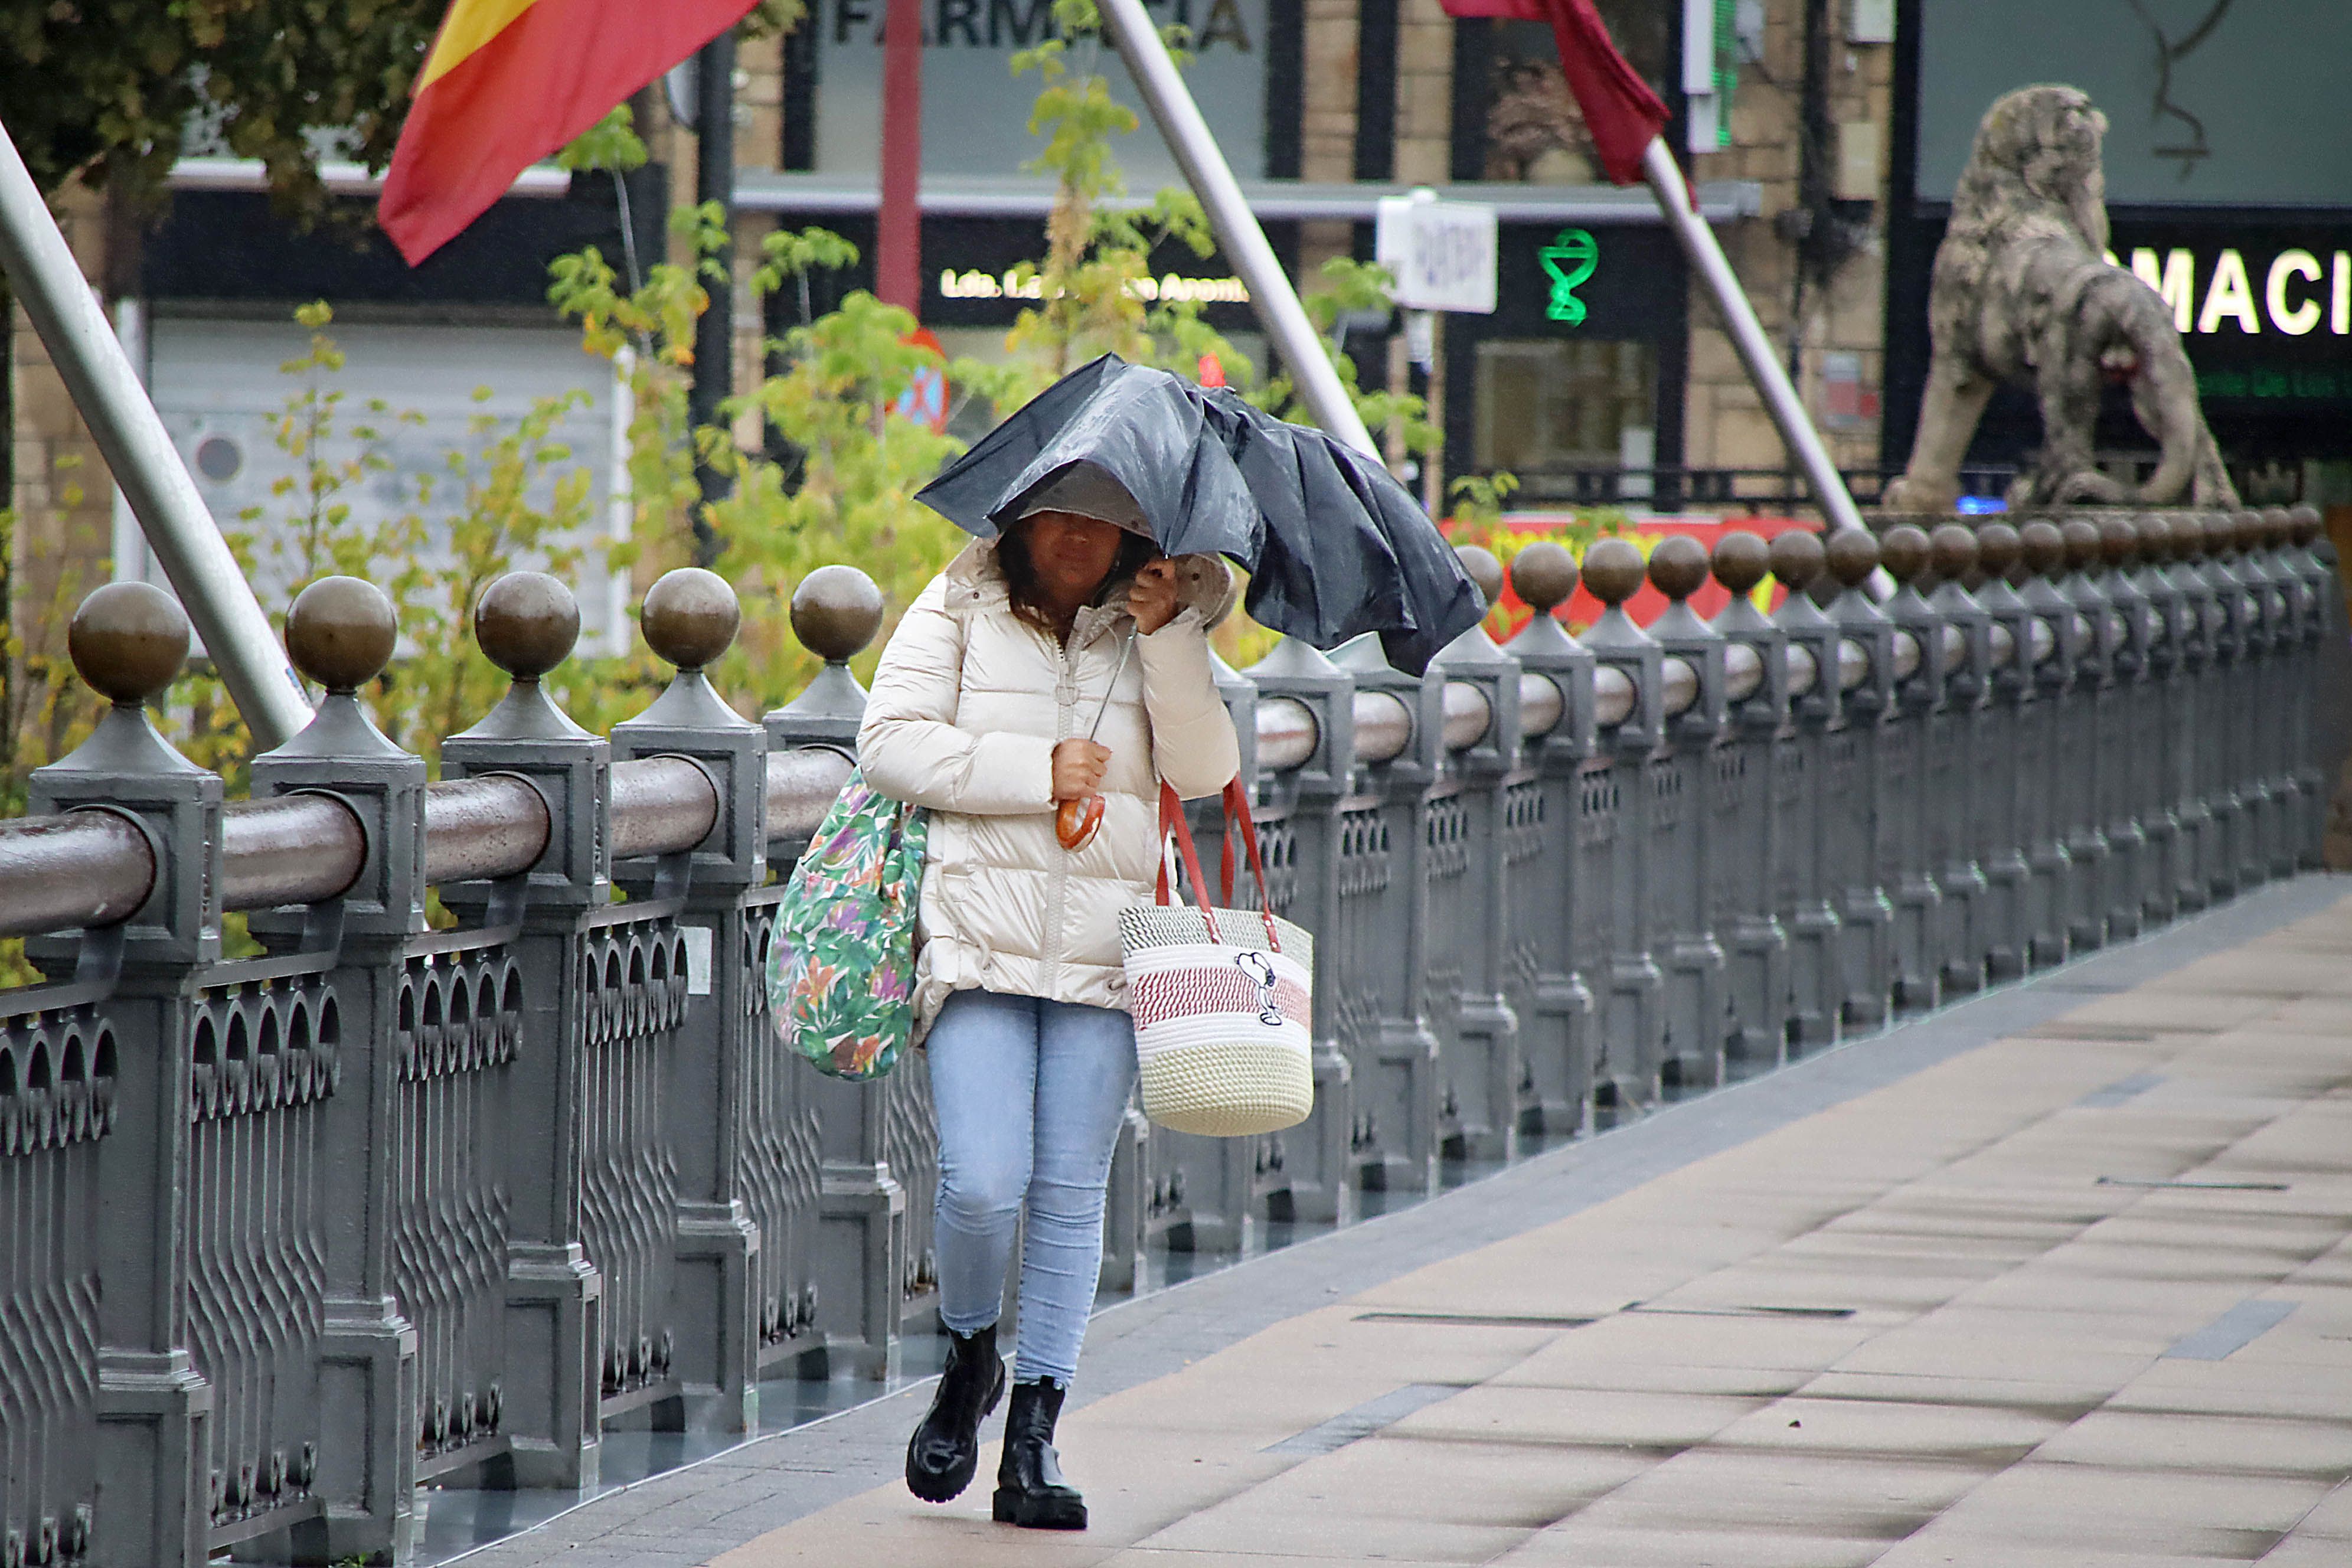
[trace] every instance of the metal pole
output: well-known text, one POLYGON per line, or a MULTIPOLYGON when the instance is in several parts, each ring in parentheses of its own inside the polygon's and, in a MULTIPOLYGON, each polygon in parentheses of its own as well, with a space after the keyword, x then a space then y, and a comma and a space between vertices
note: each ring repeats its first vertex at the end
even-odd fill
MULTIPOLYGON (((709 258, 720 269, 720 279, 704 280, 709 304, 696 322, 694 372, 689 389, 689 420, 698 428, 720 423, 720 405, 732 395, 734 359, 735 192, 734 78, 737 54, 734 30, 730 26, 706 45, 696 58, 697 200, 720 205, 726 241, 709 258)), ((696 563, 706 567, 715 563, 722 545, 702 505, 696 507, 691 521, 696 563)), ((705 504, 723 500, 732 489, 727 476, 698 458, 696 471, 698 494, 705 504)))
POLYGON ((1250 294, 1251 302, 1312 417, 1328 434, 1377 460, 1379 452, 1305 312, 1292 282, 1278 262, 1225 159, 1140 0, 1097 0, 1104 27, 1118 48, 1174 157, 1205 211, 1222 248, 1250 294))
POLYGON ((0 129, 0 261, 184 606, 260 750, 275 748, 302 731, 312 711, 249 584, 217 529, 11 139, 0 129))
POLYGON ((1863 528, 1861 517, 1707 223, 1693 210, 1683 173, 1663 138, 1654 138, 1643 153, 1644 175, 1680 244, 1720 310, 1731 342, 1789 449, 1804 469, 1831 529, 1863 528))
POLYGON ((919 0, 888 0, 885 27, 879 195, 876 254, 876 297, 920 317, 920 174, 922 159, 922 92, 923 6, 919 0))

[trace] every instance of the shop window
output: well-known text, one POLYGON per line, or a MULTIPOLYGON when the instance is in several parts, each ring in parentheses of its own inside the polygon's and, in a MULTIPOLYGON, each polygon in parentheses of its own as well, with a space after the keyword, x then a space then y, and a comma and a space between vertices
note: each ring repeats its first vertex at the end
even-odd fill
POLYGON ((1654 348, 1644 342, 1554 339, 1488 340, 1476 345, 1474 443, 1475 462, 1482 471, 1508 470, 1524 476, 1558 468, 1647 465, 1653 447, 1656 372, 1654 348))

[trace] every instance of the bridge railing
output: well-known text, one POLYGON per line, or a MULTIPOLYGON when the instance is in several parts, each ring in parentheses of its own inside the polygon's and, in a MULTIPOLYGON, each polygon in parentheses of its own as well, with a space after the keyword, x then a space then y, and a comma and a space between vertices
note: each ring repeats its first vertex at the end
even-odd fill
MULTIPOLYGON (((793 623, 824 670, 761 725, 737 717, 702 673, 734 636, 734 595, 709 573, 673 573, 647 595, 643 628, 677 677, 645 713, 597 737, 566 719, 540 683, 571 652, 578 613, 562 584, 519 573, 485 594, 477 632, 512 687, 475 727, 444 742, 441 782, 375 730, 357 695, 390 658, 396 631, 381 595, 346 579, 314 584, 289 614, 289 653, 326 696, 310 729, 253 764, 252 799, 234 802, 156 732, 146 710, 184 656, 185 623, 152 590, 101 589, 74 623, 76 666, 114 705, 86 745, 34 777, 34 816, 0 826, 0 931, 22 935, 47 983, 0 996, 0 1563, 197 1564, 220 1550, 317 1561, 406 1551, 418 1485, 442 1477, 567 1488, 596 1479, 601 1433, 616 1423, 755 1430, 761 1382, 789 1374, 886 1375, 936 1320, 930 1219, 936 1147, 921 1057, 869 1089, 824 1079, 787 1057, 769 1026, 761 986, 780 881, 850 767, 864 695, 846 666, 881 624, 874 584, 841 566, 803 582, 793 623), (245 910, 266 957, 222 957, 226 910, 245 910), (426 929, 428 889, 457 923, 426 929)), ((1351 1220, 1366 1192, 1427 1192, 1448 1157, 1492 1162, 2137 932, 2316 861, 2335 733, 2314 699, 2345 661, 2341 592, 2310 513, 2087 517, 1775 540, 1596 543, 1581 571, 1606 613, 1580 637, 1552 620, 1579 568, 1553 544, 1521 551, 1510 575, 1538 616, 1505 647, 1474 630, 1415 679, 1359 644, 1330 658, 1289 642, 1246 673, 1219 668, 1260 809, 1274 902, 1318 933, 1315 1115, 1285 1134, 1220 1142, 1168 1134, 1130 1115, 1115 1165, 1105 1285, 1131 1288, 1151 1248, 1236 1248, 1270 1223, 1351 1220), (1670 604, 1646 629, 1622 610, 1646 577, 1670 604), (1710 623, 1686 603, 1712 571, 1732 600, 1710 623), (1769 614, 1751 598, 1769 573, 1791 593, 1769 614)))

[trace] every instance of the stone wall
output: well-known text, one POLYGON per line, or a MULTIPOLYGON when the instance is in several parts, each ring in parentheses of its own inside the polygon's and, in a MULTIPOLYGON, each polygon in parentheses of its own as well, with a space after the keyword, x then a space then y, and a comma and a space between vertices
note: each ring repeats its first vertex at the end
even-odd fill
MULTIPOLYGON (((1842 6, 1834 7, 1827 78, 1831 144, 1822 150, 1832 195, 1872 203, 1867 240, 1826 281, 1807 279, 1799 319, 1800 390, 1834 458, 1843 466, 1870 466, 1877 460, 1883 364, 1883 244, 1893 47, 1847 42, 1842 6), (1824 356, 1848 355, 1858 377, 1835 390, 1824 384, 1824 356)), ((1696 179, 1757 181, 1763 195, 1761 215, 1717 231, 1759 317, 1787 363, 1797 248, 1782 230, 1799 200, 1804 0, 1766 0, 1763 61, 1744 66, 1730 112, 1731 146, 1695 159, 1696 179)), ((1701 289, 1694 286, 1685 458, 1695 467, 1774 468, 1788 462, 1783 446, 1701 289)))
MULTIPOLYGON (((73 606, 110 569, 113 487, 98 447, 82 423, 40 339, 18 303, 9 310, 14 487, 8 500, 17 518, 8 542, 11 581, 10 629, 28 655, 62 655, 64 629, 73 606)), ((61 226, 91 286, 100 287, 107 268, 107 205, 97 194, 77 184, 57 205, 61 226)))

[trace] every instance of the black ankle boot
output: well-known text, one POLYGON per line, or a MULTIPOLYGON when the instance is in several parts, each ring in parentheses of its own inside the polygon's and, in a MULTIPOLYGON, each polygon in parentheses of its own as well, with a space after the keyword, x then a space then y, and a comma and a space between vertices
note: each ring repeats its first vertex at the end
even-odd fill
POLYGON ((960 1495, 974 1478, 979 1458, 978 1426, 1001 1398, 1007 1380, 1003 1363, 996 1349, 996 1326, 992 1324, 967 1336, 949 1331, 950 1348, 945 1367, 929 1412, 911 1436, 907 1453, 906 1476, 909 1489, 923 1501, 946 1502, 960 1495))
POLYGON ((1067 1389, 1051 1380, 1024 1380, 1013 1384, 993 1508, 994 1521, 1036 1529, 1081 1530, 1087 1527, 1087 1514, 1081 1494, 1064 1480, 1052 1438, 1067 1389))

